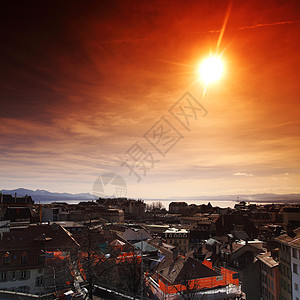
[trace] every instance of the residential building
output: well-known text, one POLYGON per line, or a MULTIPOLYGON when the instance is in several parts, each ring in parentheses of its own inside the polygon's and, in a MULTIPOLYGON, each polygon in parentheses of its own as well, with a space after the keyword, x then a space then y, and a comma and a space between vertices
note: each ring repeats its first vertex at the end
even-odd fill
POLYGON ((185 202, 171 202, 169 205, 169 211, 170 213, 179 214, 183 214, 187 213, 189 207, 187 203, 185 202))
POLYGON ((189 230, 186 229, 170 228, 164 232, 163 237, 166 241, 168 245, 169 244, 176 247, 180 253, 186 253, 189 249, 189 234, 190 236, 189 230))
POLYGON ((280 267, 281 289, 281 300, 289 299, 298 300, 300 299, 300 227, 299 227, 293 231, 290 231, 286 234, 279 236, 276 240, 281 243, 280 254, 280 261, 281 269, 280 267))
POLYGON ((211 228, 215 235, 219 236, 223 236, 227 234, 231 234, 233 230, 234 231, 244 231, 250 239, 252 239, 257 238, 258 234, 258 230, 248 217, 238 214, 223 214, 218 217, 212 224, 211 228))
MULTIPOLYGON (((281 287, 280 294, 280 300, 293 300, 293 285, 292 278, 293 266, 291 257, 292 251, 291 245, 295 244, 294 248, 296 248, 297 242, 296 244, 295 240, 300 237, 300 227, 294 231, 289 231, 289 232, 278 237, 274 239, 280 243, 279 264, 280 262, 280 283, 281 287)), ((293 263, 297 264, 297 258, 294 258, 293 263)), ((294 273, 296 278, 297 274, 294 273)), ((295 270, 296 272, 296 265, 295 270)))
POLYGON ((280 280, 279 261, 275 259, 272 256, 271 252, 267 252, 257 256, 260 262, 260 269, 261 275, 260 273, 261 283, 261 290, 262 300, 279 300, 280 298, 280 280))
POLYGON ((128 219, 134 218, 135 219, 139 219, 145 216, 145 211, 146 205, 143 200, 138 200, 123 198, 99 198, 96 202, 105 207, 110 207, 119 208, 123 210, 125 215, 125 218, 128 219))
POLYGON ((293 299, 298 300, 300 299, 300 234, 298 234, 298 236, 291 244, 290 242, 291 252, 291 261, 292 273, 291 271, 292 277, 292 291, 293 299))
POLYGON ((207 261, 200 263, 199 261, 192 258, 187 258, 183 256, 169 256, 164 253, 165 255, 158 264, 152 275, 146 276, 146 285, 148 288, 150 293, 157 299, 212 299, 219 300, 227 298, 235 298, 241 296, 242 294, 237 273, 224 268, 218 270, 213 268, 211 263, 207 261))
POLYGON ((120 236, 127 241, 132 241, 130 242, 137 241, 143 241, 151 238, 151 236, 147 230, 141 226, 137 228, 131 227, 133 228, 126 228, 120 236))
POLYGON ((256 300, 260 300, 260 289, 256 288, 260 286, 260 266, 259 262, 256 257, 264 251, 262 245, 260 241, 255 240, 252 244, 251 241, 236 242, 230 243, 224 247, 220 251, 220 255, 224 265, 233 270, 239 273, 242 284, 242 290, 246 295, 247 299, 256 300))
POLYGON ((300 207, 298 206, 292 206, 290 207, 284 207, 283 210, 283 221, 285 229, 288 230, 288 226, 293 226, 291 227, 296 228, 300 226, 300 207))
POLYGON ((14 198, 12 195, 8 194, 2 194, 2 192, 0 192, 0 205, 5 207, 10 206, 19 206, 17 207, 25 206, 29 206, 34 204, 34 202, 31 197, 31 196, 17 197, 17 193, 15 193, 14 198))
POLYGON ((109 208, 101 212, 100 217, 112 223, 116 222, 116 223, 125 221, 124 220, 124 212, 122 209, 114 208, 109 208))
POLYGON ((44 224, 42 225, 31 225, 22 231, 4 233, 2 240, 0 240, 0 290, 8 290, 16 292, 38 294, 42 294, 65 288, 72 280, 72 277, 69 262, 70 256, 73 251, 79 247, 79 245, 68 231, 56 224, 44 224))

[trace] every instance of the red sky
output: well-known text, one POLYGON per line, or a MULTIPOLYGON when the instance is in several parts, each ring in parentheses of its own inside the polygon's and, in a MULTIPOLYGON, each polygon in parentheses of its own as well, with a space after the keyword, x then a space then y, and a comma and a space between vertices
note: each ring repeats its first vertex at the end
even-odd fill
POLYGON ((228 1, 6 1, 1 3, 0 90, 0 135, 1 189, 22 187, 64 192, 91 192, 95 180, 104 173, 117 173, 127 182, 128 196, 145 198, 229 194, 249 194, 265 192, 280 193, 298 193, 300 178, 299 168, 300 156, 300 106, 299 101, 300 83, 300 1, 233 1, 226 29, 219 50, 225 65, 225 72, 222 79, 208 87, 206 95, 202 98, 204 86, 198 81, 197 66, 204 57, 215 52, 217 43, 229 3, 228 1), (143 137, 163 115, 183 138, 163 156, 143 137), (169 110, 188 90, 208 112, 206 116, 192 121, 188 131, 170 114, 169 110), (120 158, 126 159, 126 153, 136 142, 157 161, 151 170, 135 169, 141 176, 141 182, 125 165, 121 166, 120 158))

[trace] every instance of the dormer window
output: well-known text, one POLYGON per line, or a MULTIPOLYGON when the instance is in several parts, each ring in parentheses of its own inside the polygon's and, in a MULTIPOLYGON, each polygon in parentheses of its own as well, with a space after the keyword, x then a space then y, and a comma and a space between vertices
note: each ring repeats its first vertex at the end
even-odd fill
POLYGON ((21 257, 21 263, 22 265, 26 265, 28 262, 28 255, 26 254, 22 254, 21 257))
POLYGON ((8 256, 4 256, 3 259, 3 265, 9 265, 10 263, 10 257, 8 256))
POLYGON ((3 265, 9 265, 10 263, 10 254, 11 253, 7 252, 6 253, 3 257, 3 265))

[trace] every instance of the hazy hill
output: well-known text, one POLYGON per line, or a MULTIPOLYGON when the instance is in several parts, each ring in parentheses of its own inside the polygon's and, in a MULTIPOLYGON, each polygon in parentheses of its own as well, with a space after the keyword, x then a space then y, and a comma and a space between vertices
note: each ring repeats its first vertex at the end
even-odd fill
POLYGON ((52 201, 56 201, 81 200, 94 200, 99 198, 89 193, 81 193, 77 194, 63 193, 50 192, 45 190, 36 189, 38 190, 33 190, 21 188, 17 188, 19 189, 9 190, 2 190, 3 195, 4 194, 10 194, 14 196, 17 192, 17 196, 21 196, 30 195, 34 201, 38 202, 39 201, 44 202, 52 201))

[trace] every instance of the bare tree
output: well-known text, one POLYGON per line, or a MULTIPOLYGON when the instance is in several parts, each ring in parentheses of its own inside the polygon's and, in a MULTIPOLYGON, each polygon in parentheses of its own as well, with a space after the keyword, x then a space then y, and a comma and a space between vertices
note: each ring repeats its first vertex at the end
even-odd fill
POLYGON ((203 299, 204 295, 200 296, 199 294, 200 286, 199 282, 197 280, 196 272, 192 269, 183 269, 180 275, 181 280, 179 284, 174 284, 174 287, 180 295, 184 300, 199 300, 203 299))
POLYGON ((80 247, 78 252, 76 256, 73 261, 73 263, 78 270, 84 282, 86 283, 88 292, 86 298, 92 299, 92 296, 94 285, 98 283, 104 282, 107 277, 108 270, 115 266, 117 264, 115 258, 119 255, 119 251, 112 247, 107 243, 101 243, 100 238, 104 236, 97 229, 93 228, 92 221, 91 218, 87 224, 86 228, 78 239, 80 242, 80 247))
POLYGON ((142 257, 140 252, 133 251, 130 256, 127 257, 120 265, 118 269, 119 271, 121 283, 123 283, 124 289, 134 296, 138 296, 141 295, 143 288, 143 277, 142 262, 141 264, 142 257))

